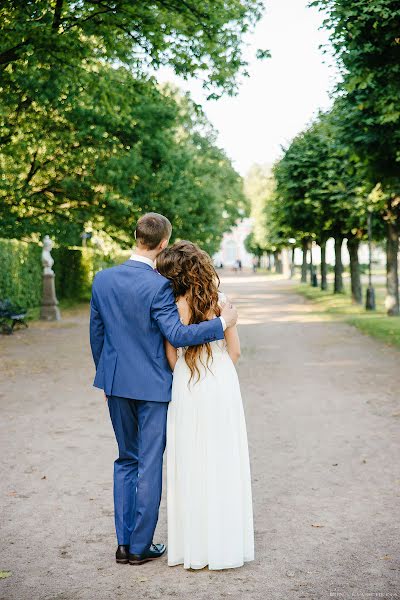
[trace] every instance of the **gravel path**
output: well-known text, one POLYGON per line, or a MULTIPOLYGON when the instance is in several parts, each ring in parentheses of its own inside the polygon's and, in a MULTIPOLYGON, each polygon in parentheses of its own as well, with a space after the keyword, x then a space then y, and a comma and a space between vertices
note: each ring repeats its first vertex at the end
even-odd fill
MULTIPOLYGON (((239 305, 243 351, 239 369, 247 419, 252 467, 257 560, 240 569, 221 572, 188 572, 179 567, 169 568, 164 560, 137 567, 114 564, 115 544, 112 505, 112 471, 116 447, 106 405, 99 392, 91 388, 93 370, 87 341, 87 308, 68 312, 60 324, 37 323, 11 337, 0 336, 1 467, 1 527, 0 570, 12 573, 0 581, 0 598, 10 600, 112 600, 124 599, 213 600, 217 598, 279 600, 341 598, 400 598, 399 513, 400 487, 400 352, 364 336, 346 324, 324 320, 302 299, 292 294, 290 282, 258 275, 225 275, 222 287, 239 305)), ((166 510, 164 497, 155 541, 166 541, 166 510)))

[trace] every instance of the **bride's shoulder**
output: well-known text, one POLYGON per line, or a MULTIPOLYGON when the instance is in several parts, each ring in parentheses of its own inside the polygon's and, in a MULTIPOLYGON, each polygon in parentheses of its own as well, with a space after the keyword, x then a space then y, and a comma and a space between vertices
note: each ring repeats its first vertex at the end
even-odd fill
POLYGON ((188 303, 185 297, 181 296, 176 299, 176 303, 181 320, 182 324, 186 324, 189 322, 190 318, 190 311, 188 303))

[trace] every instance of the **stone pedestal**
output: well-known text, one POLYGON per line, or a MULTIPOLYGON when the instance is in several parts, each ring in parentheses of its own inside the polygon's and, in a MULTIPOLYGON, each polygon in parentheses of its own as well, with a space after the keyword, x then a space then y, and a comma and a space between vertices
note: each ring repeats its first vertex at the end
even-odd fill
POLYGON ((55 277, 54 273, 43 273, 43 290, 41 310, 40 315, 40 319, 45 320, 51 321, 55 321, 60 320, 60 312, 58 306, 58 301, 56 297, 55 286, 55 277))

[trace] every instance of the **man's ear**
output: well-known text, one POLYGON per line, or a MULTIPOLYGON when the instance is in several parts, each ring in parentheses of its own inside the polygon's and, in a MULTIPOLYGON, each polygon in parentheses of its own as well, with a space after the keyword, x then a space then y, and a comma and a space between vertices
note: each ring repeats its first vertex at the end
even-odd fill
POLYGON ((164 239, 160 244, 160 251, 164 250, 167 246, 169 242, 169 239, 164 239))

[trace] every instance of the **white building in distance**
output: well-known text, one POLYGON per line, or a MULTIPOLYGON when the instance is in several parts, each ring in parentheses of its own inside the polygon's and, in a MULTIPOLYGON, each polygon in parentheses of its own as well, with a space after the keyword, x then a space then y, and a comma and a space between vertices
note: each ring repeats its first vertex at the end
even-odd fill
POLYGON ((253 222, 251 218, 245 218, 236 222, 238 223, 228 232, 224 233, 220 248, 220 250, 212 257, 216 266, 232 267, 236 265, 236 261, 240 260, 243 267, 252 267, 252 255, 247 252, 244 245, 244 241, 251 232, 252 230, 253 222))

